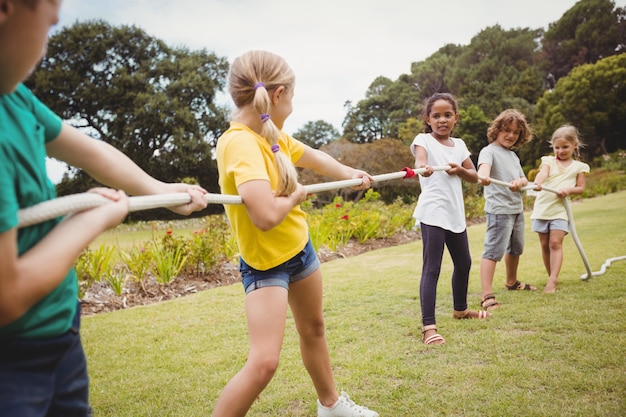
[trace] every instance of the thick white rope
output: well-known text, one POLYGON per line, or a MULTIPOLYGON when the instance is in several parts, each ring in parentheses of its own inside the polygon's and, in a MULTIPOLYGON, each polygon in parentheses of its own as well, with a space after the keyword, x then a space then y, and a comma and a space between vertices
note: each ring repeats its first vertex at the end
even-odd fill
MULTIPOLYGON (((18 228, 29 226, 58 217, 107 204, 111 201, 100 195, 93 193, 81 193, 66 196, 47 201, 19 210, 18 215, 18 228)), ((189 203, 191 197, 186 193, 173 193, 144 196, 129 197, 129 211, 132 212, 163 207, 171 207, 189 203)), ((309 194, 341 188, 358 186, 362 184, 361 178, 316 184, 306 185, 305 188, 309 194)), ((205 198, 209 204, 242 204, 242 198, 237 195, 230 195, 206 193, 205 198)), ((378 182, 407 177, 408 171, 401 171, 373 176, 374 182, 378 182)), ((448 170, 449 166, 433 167, 434 170, 448 170)), ((419 174, 425 170, 421 169, 412 171, 419 174)))
MULTIPOLYGON (((608 266, 614 261, 626 259, 626 256, 622 256, 608 259, 602 266, 600 271, 592 272, 590 264, 581 243, 576 230, 573 213, 571 206, 571 201, 569 197, 562 198, 564 206, 566 210, 571 235, 583 261, 587 273, 580 276, 581 280, 586 280, 591 277, 601 275, 605 273, 608 266)), ((507 187, 510 187, 510 183, 495 179, 491 179, 491 183, 507 187)), ((536 190, 536 186, 531 183, 528 185, 521 188, 522 191, 529 190, 536 190)), ((542 186, 542 190, 552 192, 556 194, 558 190, 542 186)), ((479 177, 480 180, 485 178, 479 177)))

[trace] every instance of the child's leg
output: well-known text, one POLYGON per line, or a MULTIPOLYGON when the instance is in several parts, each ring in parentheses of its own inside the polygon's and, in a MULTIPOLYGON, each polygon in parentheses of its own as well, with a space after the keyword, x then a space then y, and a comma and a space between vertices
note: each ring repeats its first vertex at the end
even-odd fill
POLYGON ((493 281, 495 273, 497 262, 491 259, 481 258, 480 271, 482 291, 483 300, 486 295, 493 294, 493 281))
POLYGON ((550 258, 549 265, 550 265, 548 282, 544 289, 544 293, 552 293, 556 292, 559 275, 563 260, 563 243, 565 232, 561 230, 551 230, 549 236, 549 246, 550 258))
POLYGON ((506 287, 510 289, 515 287, 520 289, 535 291, 536 287, 526 283, 521 283, 518 279, 518 269, 520 258, 524 249, 524 244, 525 226, 524 213, 522 212, 509 217, 513 221, 508 248, 504 258, 506 274, 506 287))
POLYGON ((467 309, 467 295, 469 279, 469 275, 471 267, 471 259, 466 230, 461 233, 446 232, 446 244, 452 259, 454 267, 452 278, 452 287, 454 311, 463 311, 467 309))
POLYGON ((507 253, 504 257, 505 266, 506 272, 506 285, 510 286, 514 285, 517 281, 517 273, 520 257, 519 255, 512 255, 507 253))
POLYGON ((446 230, 437 227, 421 224, 423 251, 423 261, 422 274, 420 282, 420 301, 422 313, 422 322, 423 326, 436 324, 435 315, 436 294, 437 286, 441 268, 446 230))
POLYGON ((322 304, 322 275, 319 268, 308 277, 291 284, 289 292, 289 302, 299 336, 300 347, 303 363, 311 378, 317 393, 320 403, 325 406, 331 406, 338 400, 338 394, 332 372, 325 331, 322 304))
POLYGON ((549 276, 551 272, 550 261, 550 244, 549 246, 550 238, 550 233, 538 233, 539 239, 540 241, 542 258, 546 271, 549 276))
POLYGON ((78 307, 72 328, 63 335, 51 338, 3 340, 0 344, 0 415, 5 416, 87 417, 91 411, 88 401, 88 393, 89 383, 86 359, 80 336, 80 307, 78 307))
POLYGON ((246 295, 246 311, 250 344, 249 355, 244 366, 229 382, 220 395, 212 415, 218 417, 243 416, 270 381, 278 367, 279 357, 284 335, 286 316, 288 292, 286 288, 275 286, 269 286, 254 290, 246 295))
MULTIPOLYGON (((439 278, 443 254, 445 238, 445 230, 437 227, 421 224, 423 251, 423 262, 422 273, 420 283, 420 302, 423 328, 428 328, 422 331, 422 341, 428 340, 437 334, 435 312, 437 283, 439 278)), ((442 337, 433 344, 439 344, 445 342, 442 337)))

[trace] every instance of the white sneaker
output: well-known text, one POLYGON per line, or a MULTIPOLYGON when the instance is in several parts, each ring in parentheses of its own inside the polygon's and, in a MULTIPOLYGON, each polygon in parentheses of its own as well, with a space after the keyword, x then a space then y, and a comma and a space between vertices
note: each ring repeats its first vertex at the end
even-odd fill
POLYGON ((317 403, 317 413, 318 417, 379 417, 378 413, 363 406, 357 404, 349 398, 348 394, 342 391, 338 401, 333 408, 324 407, 318 400, 317 403))

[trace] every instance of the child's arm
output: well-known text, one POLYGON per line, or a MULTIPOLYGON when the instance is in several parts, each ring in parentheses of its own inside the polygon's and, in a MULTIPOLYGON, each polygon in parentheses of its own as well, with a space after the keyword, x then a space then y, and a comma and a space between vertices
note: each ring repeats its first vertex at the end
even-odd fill
POLYGON ((180 183, 164 183, 150 176, 120 151, 105 142, 91 138, 71 126, 64 124, 58 137, 46 145, 48 155, 63 161, 71 165, 82 169, 99 182, 108 186, 124 190, 130 195, 143 195, 188 192, 191 197, 191 203, 169 208, 176 213, 186 215, 206 207, 207 201, 202 197, 206 192, 202 187, 180 183))
POLYGON ((295 165, 299 167, 308 168, 312 169, 322 175, 339 180, 354 179, 362 179, 362 184, 354 189, 364 189, 369 188, 371 184, 374 180, 367 172, 350 167, 341 163, 328 154, 324 152, 307 146, 303 154, 295 165))
POLYGON ((30 308, 55 289, 63 280, 79 255, 100 233, 118 224, 127 216, 130 202, 124 192, 101 188, 92 190, 110 199, 112 203, 74 214, 59 224, 38 243, 22 255, 18 256, 16 227, 0 234, 0 305, 0 327, 8 324, 20 317, 30 308))
POLYGON ((535 188, 537 191, 541 191, 543 182, 547 179, 548 175, 549 175, 550 169, 549 165, 545 164, 544 163, 541 167, 540 171, 536 176, 534 182, 535 188))
MULTIPOLYGON (((305 187, 299 184, 295 192, 288 196, 276 197, 273 192, 268 181, 260 180, 252 180, 238 186, 238 193, 242 198, 243 202, 254 225, 261 230, 266 231, 271 229, 281 223, 293 207, 306 200, 307 194, 305 187)), ((311 168, 322 175, 337 179, 362 179, 362 184, 355 189, 368 188, 373 180, 371 176, 362 170, 358 170, 342 164, 326 153, 306 146, 303 154, 295 164, 299 167, 311 168)))
POLYGON ((510 183, 510 187, 509 187, 511 191, 518 191, 523 187, 524 187, 529 184, 528 183, 528 179, 524 176, 522 176, 517 179, 511 181, 510 183))
POLYGON ((462 179, 468 182, 472 183, 476 183, 478 180, 478 175, 472 160, 468 157, 463 161, 462 166, 454 163, 447 163, 452 168, 446 171, 449 175, 458 175, 462 179))
POLYGON ((265 180, 251 180, 238 186, 237 190, 252 222, 257 228, 263 231, 267 231, 272 229, 283 221, 293 207, 305 201, 307 197, 306 189, 301 184, 297 184, 296 191, 290 195, 286 196, 275 196, 269 182, 265 180))
POLYGON ((425 171, 420 174, 424 177, 430 177, 434 172, 433 168, 428 164, 428 159, 427 150, 422 146, 416 145, 414 146, 415 162, 415 169, 424 169, 425 171))
POLYGON ((489 186, 491 183, 490 173, 491 171, 491 165, 485 163, 481 163, 479 167, 477 174, 479 179, 479 183, 484 186, 489 186))
POLYGON ((577 174, 575 187, 565 188, 561 189, 557 194, 558 197, 562 198, 566 197, 570 195, 579 195, 583 193, 585 188, 586 182, 586 178, 585 173, 581 172, 577 174))

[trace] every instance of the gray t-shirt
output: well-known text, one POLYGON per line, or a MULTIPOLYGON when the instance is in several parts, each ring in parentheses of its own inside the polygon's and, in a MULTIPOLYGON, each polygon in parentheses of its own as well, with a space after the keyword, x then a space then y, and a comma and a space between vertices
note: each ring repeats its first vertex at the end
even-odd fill
MULTIPOLYGON (((478 168, 482 164, 487 164, 491 166, 490 178, 508 182, 518 179, 525 176, 519 158, 516 153, 495 143, 491 143, 480 151, 478 162, 478 168)), ((523 212, 523 191, 513 192, 510 188, 494 184, 484 187, 485 207, 485 212, 492 214, 517 214, 523 212)))

